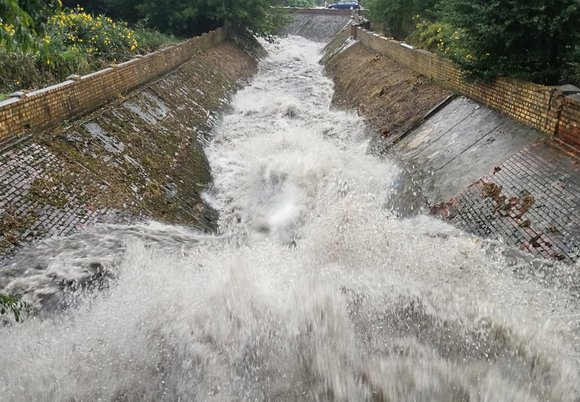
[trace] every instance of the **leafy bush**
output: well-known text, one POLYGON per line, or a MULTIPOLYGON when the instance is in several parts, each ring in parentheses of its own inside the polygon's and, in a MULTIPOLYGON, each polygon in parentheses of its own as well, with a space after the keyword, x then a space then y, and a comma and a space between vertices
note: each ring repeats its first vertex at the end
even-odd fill
POLYGON ((554 84, 560 82, 562 78, 575 75, 569 70, 578 69, 578 45, 580 41, 580 6, 577 0, 443 0, 441 10, 443 20, 454 28, 458 35, 450 44, 448 53, 449 57, 472 77, 489 80, 499 76, 510 76, 534 81, 545 84, 554 84))
POLYGON ((570 50, 565 59, 564 65, 562 69, 562 75, 560 81, 564 83, 569 83, 580 87, 580 44, 577 44, 574 48, 570 50))
POLYGON ((450 44, 454 38, 458 38, 458 33, 448 24, 440 22, 432 22, 428 20, 417 18, 416 30, 408 38, 411 43, 417 46, 430 51, 444 54, 448 54, 450 50, 450 44))
POLYGON ((94 16, 77 7, 72 10, 59 11, 47 18, 43 26, 43 33, 35 37, 34 47, 19 48, 17 42, 11 47, 6 46, 0 47, 0 92, 6 94, 22 88, 35 88, 60 81, 71 74, 85 74, 103 67, 110 63, 128 59, 138 52, 150 52, 170 43, 174 43, 178 39, 146 28, 142 25, 138 25, 135 30, 129 29, 126 23, 113 21, 110 17, 94 16))
POLYGON ((82 8, 78 7, 70 11, 62 11, 55 14, 48 20, 45 35, 43 39, 45 53, 43 55, 47 63, 61 52, 68 51, 74 54, 84 54, 91 58, 96 58, 107 61, 116 61, 128 58, 138 50, 138 44, 135 32, 128 28, 125 22, 114 22, 111 18, 100 15, 95 17, 87 13, 82 8))
POLYGON ((163 34, 158 31, 148 28, 146 26, 142 21, 133 28, 134 34, 138 44, 138 48, 140 52, 145 53, 151 52, 171 44, 176 43, 179 39, 172 35, 163 34))
POLYGON ((306 8, 313 7, 314 5, 314 1, 312 0, 283 0, 283 5, 287 7, 293 7, 306 8))
POLYGON ((2 73, 0 76, 0 92, 6 95, 17 90, 24 88, 32 88, 41 86, 45 82, 54 82, 55 77, 50 74, 40 65, 41 69, 37 64, 37 57, 34 53, 28 52, 10 51, 0 48, 0 70, 2 73))
POLYGON ((433 9, 439 0, 369 0, 367 4, 369 11, 369 15, 372 21, 383 23, 386 31, 397 39, 403 39, 413 32, 416 24, 415 20, 417 15, 429 18, 433 13, 433 9))
POLYGON ((545 84, 556 84, 566 82, 578 84, 580 80, 580 0, 368 0, 372 20, 384 22, 386 30, 399 39, 406 39, 417 46, 440 53, 453 61, 472 78, 488 81, 500 76, 519 78, 545 84))
POLYGON ((9 49, 17 48, 24 49, 35 48, 37 42, 35 37, 37 31, 42 31, 42 26, 50 14, 60 8, 61 4, 60 0, 0 0, 0 46, 9 49))

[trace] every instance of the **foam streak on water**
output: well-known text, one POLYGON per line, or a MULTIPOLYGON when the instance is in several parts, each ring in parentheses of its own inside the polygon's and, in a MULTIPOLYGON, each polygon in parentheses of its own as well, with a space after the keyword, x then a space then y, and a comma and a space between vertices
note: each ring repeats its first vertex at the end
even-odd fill
POLYGON ((396 164, 367 154, 367 130, 358 115, 331 109, 332 84, 318 64, 320 46, 294 36, 267 46, 270 54, 252 83, 233 98, 232 109, 216 128, 207 151, 216 183, 205 197, 221 211, 219 235, 209 236, 166 225, 103 226, 68 239, 52 239, 24 256, 0 278, 0 287, 23 294, 43 311, 54 311, 64 303, 75 303, 68 310, 0 328, 0 400, 152 400, 217 400, 534 401, 579 401, 579 303, 569 279, 576 267, 519 259, 498 244, 468 236, 435 219, 421 215, 401 221, 388 207, 401 178, 396 164), (71 292, 71 282, 88 292, 71 292))

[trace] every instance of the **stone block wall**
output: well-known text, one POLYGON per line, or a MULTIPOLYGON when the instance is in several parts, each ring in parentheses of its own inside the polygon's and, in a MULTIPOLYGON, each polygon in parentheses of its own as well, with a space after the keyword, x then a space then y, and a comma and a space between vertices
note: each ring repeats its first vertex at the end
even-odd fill
POLYGON ((578 125, 580 114, 580 96, 576 95, 569 96, 557 87, 551 87, 518 80, 499 79, 492 84, 487 85, 465 81, 461 71, 450 61, 430 52, 409 47, 401 42, 387 38, 358 27, 353 27, 353 33, 359 41, 369 48, 398 62, 433 80, 442 86, 466 96, 504 113, 554 138, 580 149, 580 130, 578 125))
POLYGON ((28 134, 40 132, 55 126, 75 115, 93 110, 107 101, 138 87, 166 74, 192 58, 195 54, 216 46, 226 40, 225 30, 219 29, 212 32, 128 61, 103 70, 39 90, 23 94, 18 98, 11 98, 0 102, 0 146, 28 134))

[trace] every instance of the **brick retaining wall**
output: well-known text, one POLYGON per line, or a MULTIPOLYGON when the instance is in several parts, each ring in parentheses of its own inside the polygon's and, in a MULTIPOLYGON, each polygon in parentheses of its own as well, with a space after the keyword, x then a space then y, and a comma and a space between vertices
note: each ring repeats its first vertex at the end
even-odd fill
POLYGON ((462 94, 504 113, 548 135, 574 147, 580 150, 580 129, 578 125, 580 118, 580 96, 576 95, 568 96, 557 87, 552 87, 516 80, 499 79, 489 86, 465 81, 461 72, 452 62, 437 55, 424 50, 414 49, 403 46, 401 42, 387 38, 358 27, 353 27, 353 35, 366 46, 383 55, 387 56, 429 78, 446 88, 462 94))
POLYGON ((36 91, 27 93, 18 98, 11 98, 0 102, 0 145, 29 134, 43 131, 59 124, 64 120, 71 118, 75 115, 93 110, 107 101, 166 74, 192 58, 195 54, 213 47, 223 42, 226 36, 225 30, 219 29, 212 32, 128 61, 94 73, 80 77, 76 80, 70 80, 36 91))

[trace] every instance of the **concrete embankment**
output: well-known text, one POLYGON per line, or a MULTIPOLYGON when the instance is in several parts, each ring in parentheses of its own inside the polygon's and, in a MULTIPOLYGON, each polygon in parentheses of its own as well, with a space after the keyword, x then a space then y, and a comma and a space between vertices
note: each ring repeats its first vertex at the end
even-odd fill
POLYGON ((327 72, 335 82, 334 104, 340 107, 354 108, 364 115, 369 123, 380 132, 384 139, 394 138, 412 128, 434 107, 451 95, 451 93, 433 84, 426 78, 388 58, 371 51, 359 42, 353 42, 348 38, 346 46, 334 48, 332 43, 327 50, 336 54, 325 61, 327 72))
POLYGON ((0 157, 0 255, 6 255, 24 244, 43 237, 70 234, 86 226, 100 222, 142 219, 156 219, 171 223, 187 224, 202 230, 213 230, 214 212, 204 202, 201 195, 211 179, 208 164, 202 148, 208 129, 238 83, 254 75, 258 62, 250 53, 229 40, 199 53, 172 73, 148 84, 137 91, 122 96, 89 114, 64 123, 54 129, 39 133, 3 152, 0 157))
MULTIPOLYGON (((424 207, 470 232, 485 237, 497 238, 512 246, 543 256, 573 262, 580 258, 580 161, 577 150, 567 145, 576 143, 574 139, 554 141, 547 135, 470 99, 456 95, 410 68, 411 56, 424 57, 423 53, 411 54, 405 50, 391 49, 391 42, 380 45, 381 38, 373 36, 373 49, 350 37, 351 29, 344 29, 327 47, 323 62, 336 84, 335 104, 357 109, 378 133, 372 151, 394 156, 400 161, 408 175, 409 183, 400 191, 420 195, 424 207)), ((401 202, 401 207, 415 200, 410 196, 401 202)), ((478 86, 478 92, 486 94, 491 90, 478 86)), ((577 122, 567 123, 571 133, 577 122)), ((536 110, 533 103, 524 107, 536 110)))
POLYGON ((288 9, 288 13, 291 19, 291 23, 287 25, 283 31, 284 34, 290 34, 304 37, 317 42, 330 42, 351 20, 351 10, 308 9, 288 9))
MULTIPOLYGON (((330 41, 322 61, 335 83, 334 105, 357 110, 377 133, 370 151, 398 158, 406 173, 392 206, 404 215, 426 209, 475 234, 495 238, 538 255, 573 262, 580 258, 580 158, 572 145, 579 143, 573 97, 532 84, 515 85, 490 88, 459 83, 453 68, 425 52, 411 50, 364 31, 350 30, 350 12, 333 12, 329 10, 294 10, 294 21, 285 31, 317 41, 330 41), (508 109, 510 117, 435 84, 435 77, 449 74, 457 86, 508 109), (525 105, 511 105, 505 99, 525 99, 525 105), (521 123, 528 118, 536 129, 521 123), (358 31, 360 41, 350 36, 358 31), (421 71, 412 68, 415 60, 421 71)), ((40 131, 0 154, 0 255, 8 255, 22 245, 45 236, 67 235, 93 223, 150 218, 212 230, 215 213, 203 202, 202 193, 212 178, 202 148, 208 128, 236 85, 256 72, 256 56, 218 35, 219 42, 203 47, 184 46, 194 57, 172 73, 132 93, 121 95, 104 107, 49 130, 40 131)), ((111 93, 105 82, 125 86, 120 77, 132 77, 131 82, 141 82, 131 71, 148 71, 150 65, 160 72, 172 67, 158 56, 145 58, 10 102, 11 114, 0 115, 0 128, 17 127, 19 135, 42 121, 44 111, 52 122, 59 113, 68 116, 84 99, 90 107, 99 95, 88 90, 94 86, 103 93, 111 93), (61 94, 70 90, 71 97, 61 94)), ((167 50, 178 62, 183 55, 178 49, 167 50)))

